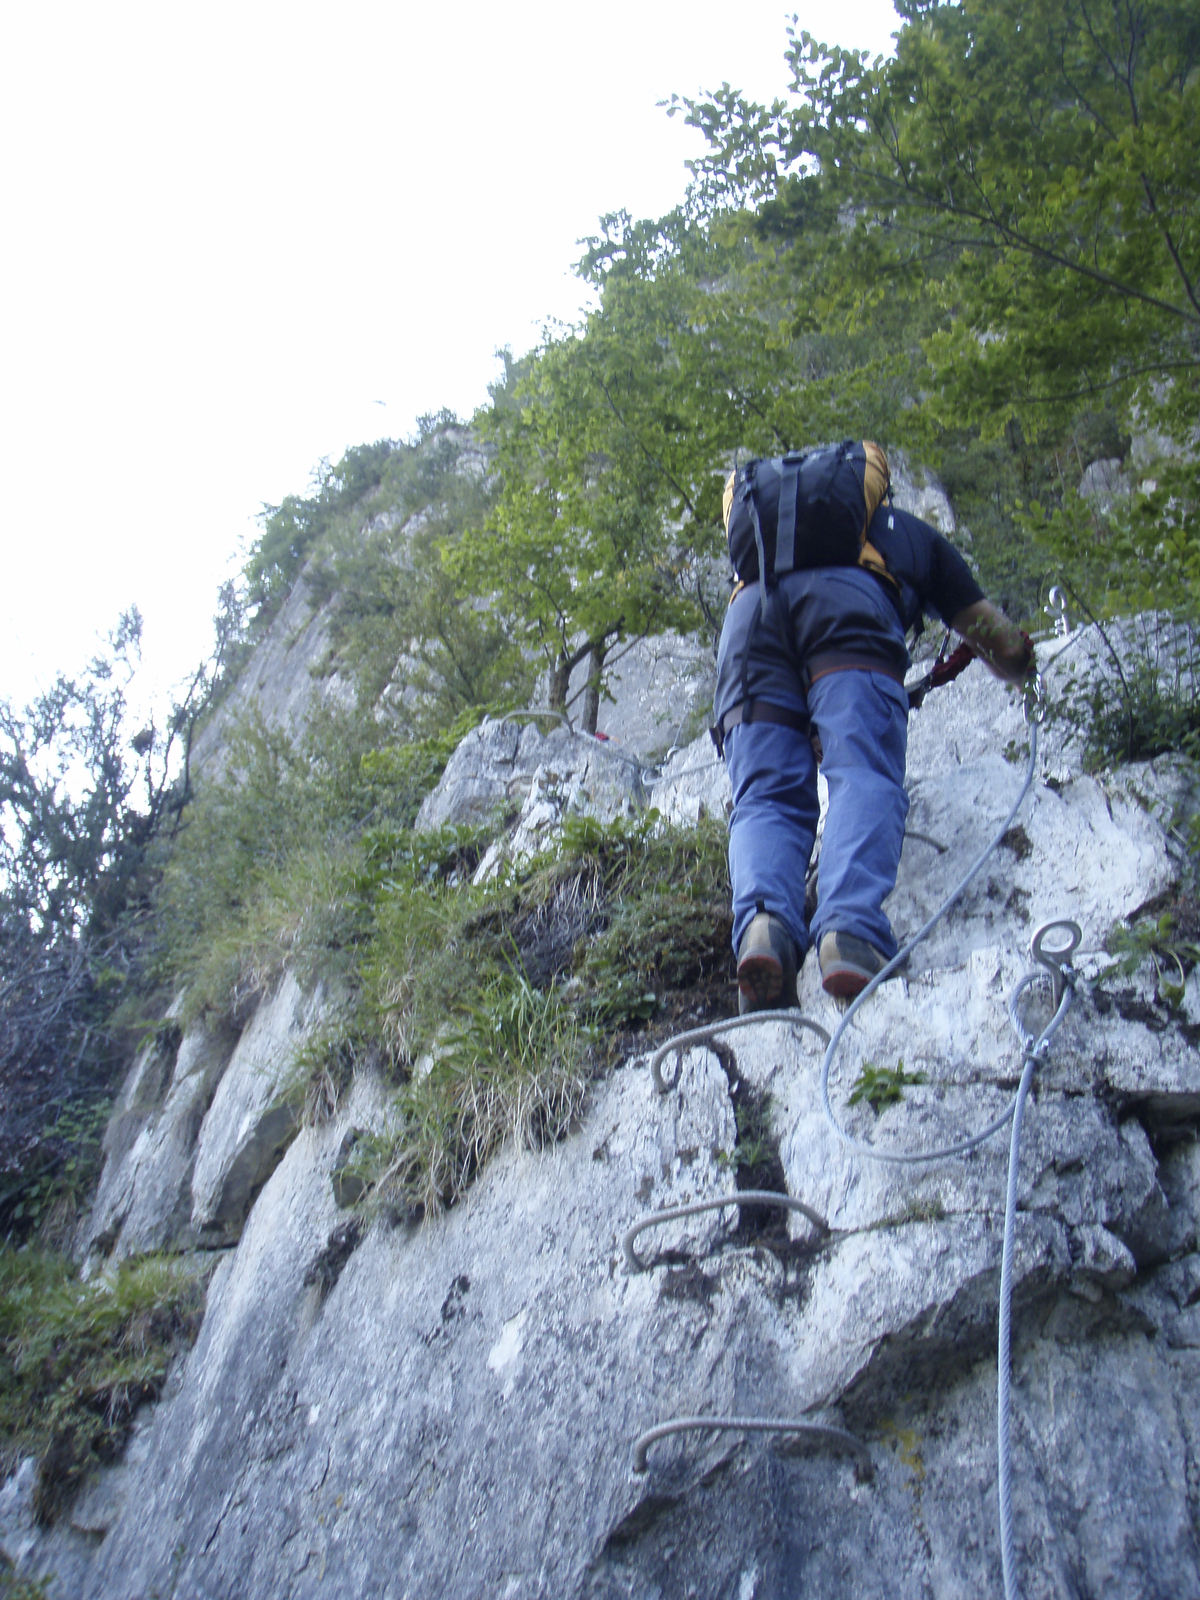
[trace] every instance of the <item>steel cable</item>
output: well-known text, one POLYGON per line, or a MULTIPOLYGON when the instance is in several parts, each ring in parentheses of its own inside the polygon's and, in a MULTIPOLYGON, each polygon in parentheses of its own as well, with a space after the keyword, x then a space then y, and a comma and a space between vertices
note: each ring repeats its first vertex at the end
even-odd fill
MULTIPOLYGON (((997 1363, 997 1455, 1001 1555, 1005 1600, 1018 1600, 1012 1507, 1010 1445, 1012 1272, 1022 1118, 1033 1076, 1073 999, 1076 977, 1068 959, 1082 938, 1079 926, 1065 920, 1044 925, 1033 939, 1033 955, 1053 976, 1054 1016, 1036 1039, 1029 1035, 1018 1016, 1018 1000, 1040 975, 1036 970, 1020 980, 1009 1002, 1009 1014, 1023 1047, 1023 1070, 1016 1095, 1007 1109, 979 1132, 953 1144, 920 1153, 880 1149, 854 1137, 836 1120, 828 1088, 831 1068, 843 1035, 861 1006, 903 963, 956 903, 1000 845, 1030 791, 1037 765, 1040 724, 1045 713, 1039 676, 1027 688, 1025 713, 1031 736, 1028 766, 1020 791, 998 831, 935 912, 854 999, 827 1045, 819 1074, 823 1117, 840 1141, 866 1159, 897 1165, 919 1165, 970 1153, 1012 1122, 1002 1252, 997 1363), (1067 928, 1071 941, 1065 950, 1043 951, 1042 940, 1054 928, 1067 928)), ((818 1025, 789 1011, 753 1014, 670 1039, 655 1052, 650 1066, 659 1093, 675 1087, 687 1045, 708 1042, 727 1027, 777 1020, 823 1032, 818 1025), (661 1063, 671 1052, 678 1052, 679 1066, 671 1083, 662 1078, 661 1063)), ((655 1428, 638 1440, 638 1470, 644 1470, 646 1450, 651 1442, 674 1432, 707 1426, 782 1431, 790 1426, 759 1419, 686 1418, 655 1428)), ((736 1200, 705 1203, 647 1219, 626 1237, 626 1254, 636 1260, 632 1241, 647 1225, 736 1200)))

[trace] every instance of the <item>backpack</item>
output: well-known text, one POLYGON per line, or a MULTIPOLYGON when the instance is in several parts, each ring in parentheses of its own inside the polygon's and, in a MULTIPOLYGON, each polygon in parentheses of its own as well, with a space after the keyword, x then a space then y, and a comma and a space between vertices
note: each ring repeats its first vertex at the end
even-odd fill
POLYGON ((822 566, 861 565, 898 589, 881 554, 865 537, 873 513, 890 490, 890 471, 885 453, 876 443, 847 440, 841 444, 769 459, 754 459, 730 475, 725 487, 723 509, 730 558, 741 585, 759 581, 765 613, 767 590, 778 573, 822 566))

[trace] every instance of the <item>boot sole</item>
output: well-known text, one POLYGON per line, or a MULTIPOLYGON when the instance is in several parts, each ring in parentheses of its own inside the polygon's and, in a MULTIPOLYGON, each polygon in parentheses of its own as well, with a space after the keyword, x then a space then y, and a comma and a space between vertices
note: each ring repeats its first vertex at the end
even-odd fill
POLYGON ((740 998, 744 1004, 742 1010, 768 1009, 783 993, 783 969, 781 963, 771 957, 751 955, 743 959, 737 973, 740 998))
POLYGON ((875 974, 868 974, 860 970, 835 969, 822 976, 822 987, 827 994, 838 999, 854 999, 867 985, 875 974))

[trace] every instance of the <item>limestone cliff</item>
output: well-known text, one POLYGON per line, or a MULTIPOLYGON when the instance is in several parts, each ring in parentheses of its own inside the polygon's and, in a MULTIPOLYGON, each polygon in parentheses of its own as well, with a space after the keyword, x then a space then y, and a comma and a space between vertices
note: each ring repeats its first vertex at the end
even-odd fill
MULTIPOLYGON (((108 1136, 106 1169, 83 1247, 93 1264, 158 1245, 219 1252, 201 1335, 117 1466, 93 1481, 59 1529, 34 1536, 19 1475, 1 1497, 5 1548, 33 1572, 56 1572, 50 1594, 101 1597, 513 1596, 951 1596, 1000 1592, 995 1446, 996 1318, 1007 1150, 1004 1132, 969 1157, 906 1169, 866 1162, 836 1142, 820 1112, 821 1041, 813 1029, 760 1021, 682 1051, 675 1088, 658 1094, 644 1054, 595 1082, 577 1130, 547 1152, 507 1149, 445 1216, 360 1225, 336 1179, 348 1133, 382 1125, 385 1097, 367 1072, 357 1077, 333 1120, 301 1129, 281 1108, 280 1084, 323 1003, 286 977, 238 1031, 165 1036, 134 1065, 108 1136), (873 1467, 794 1437, 692 1430, 652 1445, 644 1474, 633 1471, 637 1436, 670 1418, 724 1415, 823 1420, 854 1432, 873 1467), (647 1230, 636 1245, 647 1270, 632 1271, 623 1236, 650 1213, 720 1196, 730 1205, 647 1230), (748 1169, 824 1221, 735 1204, 748 1169)), ((1064 733, 1050 729, 1019 823, 949 916, 857 1017, 833 1068, 833 1098, 854 1133, 881 1147, 925 1151, 985 1125, 1011 1100, 1022 1058, 1005 1010, 1041 922, 1068 916, 1081 926, 1080 993, 1037 1078, 1025 1122, 1016 1229, 1013 1460, 1019 1591, 1026 1596, 1200 1595, 1200 1161, 1194 1131, 1200 1116, 1200 980, 1168 1005, 1151 964, 1114 976, 1102 946, 1116 922, 1168 890, 1178 876, 1168 818, 1182 778, 1170 761, 1091 778, 1064 733), (865 1062, 920 1077, 878 1113, 847 1098, 865 1062)), ((908 835, 891 914, 901 936, 919 927, 1002 821, 1022 781, 1026 735, 1017 698, 976 667, 911 720, 908 835)), ((533 849, 572 810, 611 816, 648 802, 680 821, 725 808, 728 785, 703 737, 656 773, 604 742, 490 722, 467 739, 426 809, 433 821, 503 797, 517 810, 506 851, 533 849)), ((801 1013, 828 1031, 839 1020, 809 963, 798 981, 801 1013)))

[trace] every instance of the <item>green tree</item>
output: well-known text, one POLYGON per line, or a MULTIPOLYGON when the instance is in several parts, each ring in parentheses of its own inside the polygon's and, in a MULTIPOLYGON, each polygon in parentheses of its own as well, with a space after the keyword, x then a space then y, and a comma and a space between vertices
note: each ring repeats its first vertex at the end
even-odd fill
POLYGON ((447 413, 421 420, 413 440, 395 447, 376 490, 332 525, 312 565, 313 598, 331 598, 330 633, 338 662, 355 676, 360 702, 375 710, 386 705, 391 726, 403 734, 424 734, 445 726, 469 706, 489 704, 521 691, 530 675, 501 618, 451 575, 442 557, 468 530, 481 527, 496 494, 487 453, 470 430, 447 413))
POLYGON ((1200 364, 1200 14, 1177 0, 965 0, 960 6, 909 0, 895 58, 870 64, 860 52, 820 45, 804 32, 789 51, 797 103, 765 112, 726 93, 688 110, 713 143, 705 171, 764 199, 777 226, 790 214, 796 227, 812 212, 815 177, 822 202, 852 208, 863 234, 861 262, 941 259, 951 267, 939 280, 939 298, 955 312, 951 326, 935 337, 932 353, 948 406, 964 405, 992 428, 1085 391, 1147 392, 1144 380, 1177 373, 1180 395, 1159 412, 1182 426, 1194 417, 1193 387, 1200 364))
POLYGON ((68 1127, 90 1140, 94 1124, 79 1109, 105 1093, 122 1056, 113 1014, 138 960, 156 874, 155 843, 176 824, 188 796, 187 763, 192 728, 204 702, 209 676, 202 670, 159 728, 132 724, 128 690, 139 659, 141 618, 131 609, 82 675, 61 675, 25 709, 0 701, 0 1081, 4 1088, 0 1135, 0 1224, 24 1229, 30 1219, 21 1208, 26 1190, 75 1159, 68 1127))
MULTIPOLYGON (((501 490, 487 521, 447 554, 448 569, 458 581, 490 598, 516 641, 549 672, 549 705, 565 708, 571 674, 581 662, 591 661, 583 725, 594 730, 605 663, 616 644, 670 628, 695 626, 696 541, 682 538, 682 529, 696 518, 697 490, 690 477, 680 478, 667 426, 650 426, 637 398, 669 359, 651 337, 628 339, 610 312, 579 330, 546 342, 521 373, 512 372, 494 395, 492 408, 475 419, 492 449, 501 490)), ((711 546, 710 525, 701 544, 711 546)))
POLYGON ((1200 17, 1193 6, 1166 0, 967 0, 956 6, 906 0, 895 59, 879 61, 799 35, 789 53, 795 99, 763 109, 725 89, 703 103, 676 103, 711 141, 698 177, 706 194, 752 205, 759 235, 798 249, 813 220, 836 208, 842 223, 839 271, 825 276, 825 312, 883 295, 925 302, 929 318, 921 343, 929 367, 912 423, 927 426, 935 455, 941 431, 971 426, 1019 456, 1039 443, 1042 461, 1007 491, 1041 503, 1026 526, 1040 525, 1057 559, 1089 545, 1088 577, 1113 604, 1200 598, 1196 525, 1200 483, 1187 450, 1195 435, 1200 368, 1200 17), (1067 460, 1087 465, 1080 443, 1134 433, 1183 446, 1111 520, 1072 508, 1067 460), (1054 508, 1065 506, 1073 542, 1054 508))
POLYGON ((471 586, 490 592, 518 638, 546 667, 551 705, 564 706, 573 669, 590 660, 583 722, 593 729, 605 665, 623 642, 668 628, 701 631, 715 642, 725 598, 720 499, 723 479, 739 456, 773 454, 825 438, 872 430, 901 408, 909 348, 890 348, 874 330, 815 327, 804 283, 781 276, 736 215, 682 209, 659 222, 634 223, 623 213, 605 218, 578 271, 598 292, 599 306, 581 326, 548 338, 520 370, 512 369, 477 423, 493 446, 502 490, 487 525, 450 555, 452 570, 471 586))

